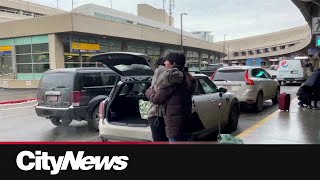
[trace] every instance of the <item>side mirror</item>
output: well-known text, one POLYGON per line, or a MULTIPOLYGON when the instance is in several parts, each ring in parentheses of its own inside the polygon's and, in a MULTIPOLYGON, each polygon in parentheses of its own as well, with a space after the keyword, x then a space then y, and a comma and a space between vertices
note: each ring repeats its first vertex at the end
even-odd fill
POLYGON ((219 87, 218 93, 219 91, 219 95, 221 98, 223 94, 227 92, 227 89, 221 87, 220 89, 219 87))
POLYGON ((271 79, 276 79, 278 77, 276 75, 272 75, 271 79))

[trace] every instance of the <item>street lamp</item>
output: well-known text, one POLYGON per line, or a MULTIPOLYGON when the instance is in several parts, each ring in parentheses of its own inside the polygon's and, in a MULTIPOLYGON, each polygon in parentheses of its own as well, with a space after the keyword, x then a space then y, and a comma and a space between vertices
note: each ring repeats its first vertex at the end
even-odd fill
MULTIPOLYGON (((223 52, 225 55, 225 43, 226 35, 228 34, 224 33, 224 37, 223 46, 223 52)), ((225 60, 225 57, 222 59, 225 60)))
POLYGON ((181 51, 183 54, 183 25, 182 27, 183 23, 183 15, 189 15, 186 13, 181 13, 181 51))

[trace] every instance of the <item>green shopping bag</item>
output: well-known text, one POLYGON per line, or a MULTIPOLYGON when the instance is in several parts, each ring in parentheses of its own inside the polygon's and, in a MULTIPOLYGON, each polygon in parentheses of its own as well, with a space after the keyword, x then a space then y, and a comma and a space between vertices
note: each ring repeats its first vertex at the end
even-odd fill
POLYGON ((148 117, 148 112, 150 107, 150 103, 149 101, 145 101, 141 99, 139 101, 139 108, 140 114, 142 119, 147 119, 148 117))

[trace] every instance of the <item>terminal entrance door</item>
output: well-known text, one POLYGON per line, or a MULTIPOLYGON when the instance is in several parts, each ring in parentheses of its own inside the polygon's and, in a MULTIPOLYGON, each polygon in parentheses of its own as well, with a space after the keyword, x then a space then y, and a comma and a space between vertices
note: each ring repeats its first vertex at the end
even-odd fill
POLYGON ((0 53, 0 75, 6 74, 13 73, 12 70, 12 58, 10 54, 10 56, 2 55, 0 53))

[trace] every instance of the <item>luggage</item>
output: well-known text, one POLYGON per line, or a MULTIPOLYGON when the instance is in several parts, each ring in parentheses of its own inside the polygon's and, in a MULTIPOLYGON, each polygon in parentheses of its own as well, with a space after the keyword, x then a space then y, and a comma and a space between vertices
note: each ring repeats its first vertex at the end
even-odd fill
POLYGON ((221 103, 219 103, 218 107, 219 115, 218 120, 219 118, 219 130, 217 140, 219 144, 244 144, 242 140, 240 138, 232 136, 231 134, 221 134, 221 130, 220 115, 220 111, 221 103))
POLYGON ((286 93, 281 93, 279 99, 279 109, 283 111, 289 111, 290 107, 290 105, 291 95, 286 93))
POLYGON ((218 136, 218 140, 219 144, 243 144, 243 141, 239 138, 233 136, 229 134, 221 134, 218 136))

